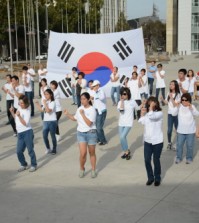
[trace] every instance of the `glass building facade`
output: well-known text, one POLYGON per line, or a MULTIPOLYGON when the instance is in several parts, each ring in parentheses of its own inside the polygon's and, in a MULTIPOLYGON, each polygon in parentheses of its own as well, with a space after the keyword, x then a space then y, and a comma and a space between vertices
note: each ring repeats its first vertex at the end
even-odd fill
POLYGON ((194 52, 199 52, 199 0, 192 0, 192 16, 191 33, 191 51, 194 52))

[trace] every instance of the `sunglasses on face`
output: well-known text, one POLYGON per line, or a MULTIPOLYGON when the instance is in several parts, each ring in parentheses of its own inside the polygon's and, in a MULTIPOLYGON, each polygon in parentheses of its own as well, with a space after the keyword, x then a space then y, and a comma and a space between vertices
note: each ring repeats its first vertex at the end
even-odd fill
POLYGON ((122 95, 126 96, 128 94, 126 93, 122 93, 122 95))
POLYGON ((180 101, 189 101, 187 99, 183 99, 180 101))

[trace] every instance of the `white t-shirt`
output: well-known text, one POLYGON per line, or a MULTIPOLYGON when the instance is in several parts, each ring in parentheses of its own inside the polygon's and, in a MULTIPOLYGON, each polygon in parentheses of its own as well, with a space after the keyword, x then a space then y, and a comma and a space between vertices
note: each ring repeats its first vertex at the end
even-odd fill
POLYGON ((95 91, 90 89, 89 87, 87 90, 87 94, 88 92, 90 96, 93 97, 94 97, 95 91))
POLYGON ((111 80, 111 85, 112 87, 116 87, 120 86, 120 77, 119 73, 115 73, 117 74, 115 75, 112 73, 110 76, 110 78, 114 79, 114 77, 118 77, 118 80, 116 82, 112 82, 111 80))
POLYGON ((68 78, 71 78, 71 87, 74 87, 76 83, 76 79, 78 76, 77 72, 73 73, 68 74, 68 78))
POLYGON ((58 89, 56 89, 53 91, 55 102, 56 108, 56 112, 62 111, 61 105, 60 102, 60 93, 58 89))
MULTIPOLYGON (((11 83, 7 83, 4 85, 4 89, 7 90, 8 90, 13 94, 14 93, 13 88, 11 83)), ((14 100, 14 98, 8 93, 6 93, 6 100, 14 100)))
POLYGON ((41 105, 43 105, 43 100, 46 99, 44 93, 49 87, 47 86, 46 85, 42 91, 42 87, 40 88, 41 100, 41 105))
POLYGON ((140 91, 140 89, 138 85, 138 79, 135 80, 131 79, 130 79, 127 84, 127 87, 130 89, 131 93, 131 98, 134 100, 141 100, 140 91))
POLYGON ((16 114, 15 116, 16 128, 18 133, 20 133, 28 130, 31 129, 30 120, 30 114, 31 116, 30 112, 31 113, 29 109, 30 108, 23 109, 19 106, 17 110, 20 112, 20 116, 23 118, 26 123, 26 126, 22 124, 18 116, 16 114))
POLYGON ((36 76, 35 75, 35 72, 33 68, 29 68, 27 72, 30 74, 31 74, 30 77, 32 82, 33 80, 34 82, 34 77, 31 76, 32 75, 36 76))
POLYGON ((192 105, 193 110, 189 110, 191 109, 188 107, 186 107, 181 104, 180 104, 179 108, 178 117, 178 125, 177 132, 181 134, 192 134, 196 132, 196 126, 194 116, 199 116, 199 111, 194 107, 196 106, 192 105))
POLYGON ((38 72, 39 77, 39 81, 40 83, 42 79, 46 77, 46 75, 47 69, 45 68, 43 69, 39 69, 38 72), (42 74, 43 74, 43 75, 42 76, 42 74))
MULTIPOLYGON (((19 85, 14 89, 19 93, 25 95, 25 90, 23 85, 19 85)), ((17 96, 16 95, 15 93, 14 96, 14 108, 16 108, 17 109, 19 105, 19 100, 17 96)))
MULTIPOLYGON (((170 98, 169 101, 167 100, 168 98, 169 93, 168 93, 165 100, 168 102, 168 114, 172 114, 173 112, 174 107, 172 102, 170 98)), ((173 99, 175 97, 175 99, 174 101, 177 103, 181 102, 181 95, 179 94, 177 94, 176 98, 175 95, 175 93, 172 93, 173 99)))
MULTIPOLYGON (((183 89, 188 91, 189 87, 189 81, 185 79, 183 82, 179 82, 181 81, 178 79, 177 80, 178 84, 181 83, 182 85, 182 87, 183 89)), ((180 90, 181 96, 183 94, 181 90, 180 88, 180 90)))
POLYGON ((31 80, 31 76, 28 74, 24 74, 23 72, 22 77, 22 82, 24 86, 25 92, 31 92, 32 91, 31 80), (26 81, 28 85, 25 85, 25 78, 26 80, 26 81))
POLYGON ((165 86, 164 76, 163 78, 159 75, 161 74, 161 75, 165 76, 165 71, 163 70, 159 71, 161 72, 157 71, 156 71, 155 75, 156 73, 156 88, 165 88, 166 84, 165 86))
POLYGON ((80 106, 77 110, 75 115, 74 117, 77 121, 78 125, 77 127, 77 131, 82 132, 87 132, 91 130, 92 129, 96 129, 96 109, 95 111, 94 107, 90 106, 89 108, 85 108, 84 106, 80 106), (86 117, 92 122, 92 125, 90 126, 87 125, 84 120, 81 114, 80 115, 80 110, 83 109, 86 117))
POLYGON ((148 94, 149 93, 148 86, 148 78, 145 74, 143 77, 142 75, 143 85, 138 89, 140 90, 140 94, 144 93, 148 94))
POLYGON ((106 95, 102 88, 100 88, 96 91, 98 92, 94 92, 93 107, 98 111, 99 115, 100 115, 107 110, 106 101, 106 95))
POLYGON ((194 91, 194 85, 196 81, 196 79, 194 76, 192 79, 188 79, 189 83, 189 87, 188 91, 189 93, 193 93, 194 91))
POLYGON ((52 110, 50 113, 45 112, 45 108, 43 106, 44 113, 44 117, 43 121, 53 121, 57 120, 56 115, 56 108, 55 101, 47 101, 47 104, 48 108, 52 110))
MULTIPOLYGON (((118 125, 120 126, 124 126, 131 127, 133 126, 134 115, 134 111, 135 107, 137 110, 139 106, 137 104, 134 100, 124 100, 124 111, 120 112, 119 121, 118 125)), ((119 111, 120 110, 121 102, 120 100, 117 107, 119 111)))

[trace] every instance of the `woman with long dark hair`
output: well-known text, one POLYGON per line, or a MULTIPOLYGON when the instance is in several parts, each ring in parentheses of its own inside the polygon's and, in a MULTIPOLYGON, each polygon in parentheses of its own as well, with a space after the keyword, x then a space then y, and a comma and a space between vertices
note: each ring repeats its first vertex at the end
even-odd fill
POLYGON ((154 186, 159 186, 161 182, 161 167, 160 158, 163 147, 163 133, 162 129, 163 115, 162 109, 160 107, 158 99, 156 97, 150 96, 146 102, 145 107, 142 108, 141 113, 141 117, 138 122, 144 125, 144 154, 146 171, 147 171, 148 180, 146 183, 147 186, 151 185, 154 181, 154 186), (151 161, 152 155, 153 157, 154 169, 152 168, 151 161))
POLYGON ((79 147, 80 155, 80 168, 79 177, 82 178, 85 176, 85 166, 87 154, 87 148, 90 156, 91 167, 92 165, 91 177, 94 178, 97 176, 96 171, 96 158, 95 149, 97 141, 96 124, 95 125, 96 119, 96 111, 92 105, 90 98, 90 95, 86 92, 82 94, 81 95, 80 99, 81 101, 81 105, 77 110, 75 115, 71 115, 66 109, 64 113, 67 117, 73 121, 77 121, 78 126, 77 127, 77 139, 79 147))

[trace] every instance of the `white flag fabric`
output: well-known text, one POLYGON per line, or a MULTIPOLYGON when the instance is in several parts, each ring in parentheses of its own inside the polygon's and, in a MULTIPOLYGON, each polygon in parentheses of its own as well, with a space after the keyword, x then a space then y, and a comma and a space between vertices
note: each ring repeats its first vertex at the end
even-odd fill
MULTIPOLYGON (((129 31, 103 34, 80 34, 72 33, 68 34, 62 33, 50 32, 50 34, 47 67, 48 72, 47 77, 48 81, 55 80, 59 82, 65 80, 67 74, 71 73, 72 67, 77 67, 78 71, 81 71, 85 73, 85 77, 87 81, 92 80, 99 80, 107 96, 110 96, 111 83, 110 82, 110 77, 113 67, 117 66, 119 69, 120 78, 124 76, 130 77, 132 73, 133 65, 137 65, 139 69, 146 68, 143 33, 142 28, 138 29, 129 31)), ((63 98, 67 96, 60 87, 60 91, 63 98)))

